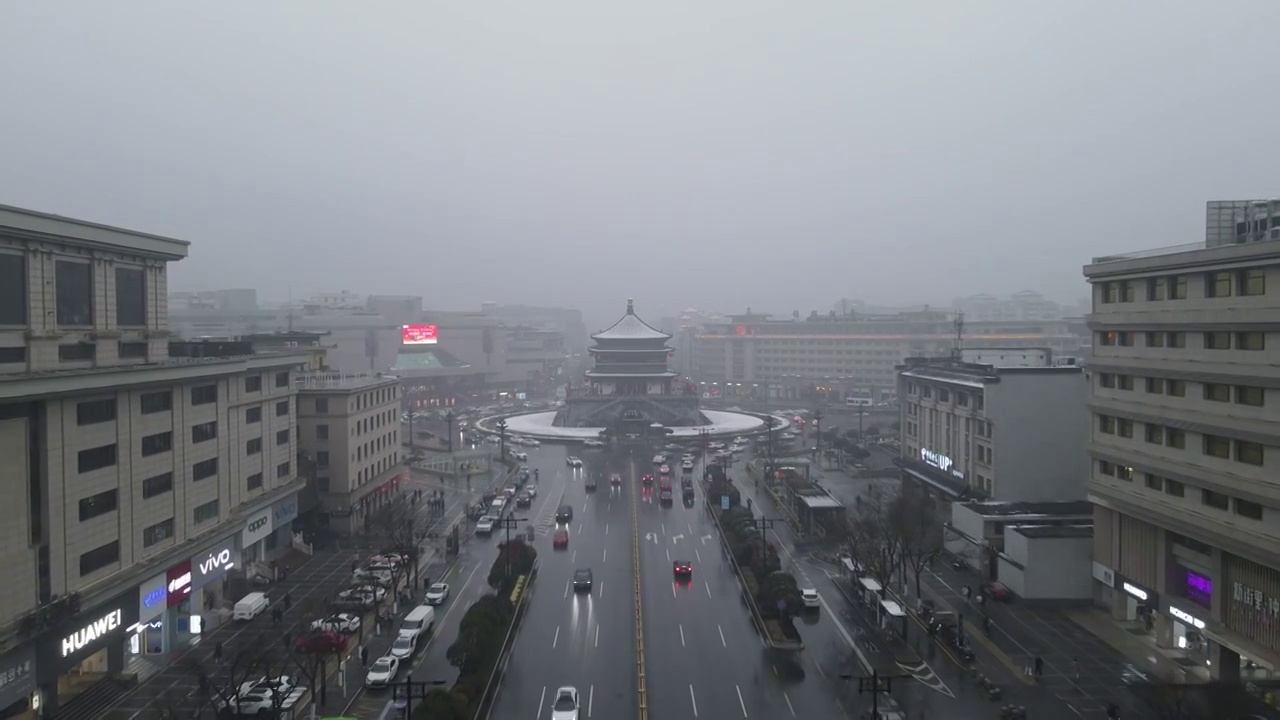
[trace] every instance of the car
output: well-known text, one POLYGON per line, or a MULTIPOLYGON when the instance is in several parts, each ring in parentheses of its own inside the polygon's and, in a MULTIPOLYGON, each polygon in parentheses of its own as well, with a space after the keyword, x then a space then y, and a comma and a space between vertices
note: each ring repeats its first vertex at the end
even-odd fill
POLYGON ((359 615, 351 613, 337 613, 314 621, 311 625, 311 630, 351 634, 358 632, 361 626, 362 620, 359 615))
POLYGON ((652 462, 656 465, 662 465, 666 460, 666 456, 663 454, 656 454, 653 458, 652 462))
POLYGON ((605 447, 605 443, 602 441, 594 439, 589 439, 584 441, 583 442, 584 446, 594 448, 601 448, 605 447))
POLYGON ((669 506, 673 504, 673 493, 669 487, 664 489, 660 492, 659 499, 660 504, 664 506, 669 506))
POLYGON ((614 487, 620 487, 622 480, 621 475, 617 473, 612 473, 610 477, 610 484, 614 487))
POLYGON ((579 695, 577 689, 571 686, 566 686, 558 689, 552 705, 552 711, 551 720, 579 720, 579 695))
POLYGON ((380 602, 386 597, 387 589, 382 587, 367 585, 361 585, 355 587, 349 588, 338 593, 337 599, 341 601, 371 606, 380 602))
POLYGON ((408 561, 408 557, 400 553, 390 552, 374 555, 368 560, 367 566, 371 568, 388 567, 392 567, 403 564, 408 561))
POLYGON ((573 517, 573 510, 571 506, 566 504, 560 506, 557 510, 555 518, 556 522, 562 524, 566 524, 572 521, 573 517))
POLYGON ((535 448, 540 447, 540 441, 532 438, 528 438, 525 442, 526 446, 535 448))
POLYGON ((265 676, 255 681, 246 681, 239 686, 238 694, 251 694, 257 692, 275 693, 286 695, 298 686, 297 679, 286 675, 281 675, 273 678, 265 676))
POLYGON ((692 567, 690 562, 686 560, 677 560, 673 562, 673 573, 678 578, 690 579, 692 575, 692 567))
POLYGON ((816 609, 820 607, 820 599, 817 590, 814 588, 803 588, 800 592, 804 607, 810 609, 816 609))
POLYGON ((347 636, 334 631, 319 631, 299 636, 294 642, 294 649, 305 653, 333 653, 340 652, 346 648, 347 642, 347 636))
POLYGON ((372 570, 365 568, 355 570, 350 579, 350 583, 354 585, 378 585, 384 587, 389 587, 392 583, 394 575, 393 571, 389 569, 384 569, 372 570))
POLYGON ((571 467, 578 468, 583 466, 583 461, 579 458, 575 456, 569 456, 567 459, 567 465, 571 467))
POLYGON ((401 632, 393 642, 388 652, 389 656, 404 660, 408 659, 416 652, 419 633, 415 632, 401 632))
POLYGON ((490 515, 485 515, 478 520, 476 526, 476 534, 487 535, 491 534, 498 519, 490 515))
POLYGON ((563 529, 557 529, 553 536, 553 549, 565 549, 568 547, 569 537, 567 530, 563 529))
POLYGON ((682 463, 682 470, 685 472, 692 472, 694 468, 694 462, 691 460, 684 460, 682 463))
POLYGON ((516 508, 527 508, 531 507, 533 496, 530 492, 526 491, 516 496, 516 508))
POLYGON ((573 578, 574 591, 583 591, 590 592, 593 584, 593 574, 591 569, 587 568, 575 570, 573 578))
POLYGON ((240 693, 218 703, 222 708, 230 710, 233 715, 251 715, 268 714, 277 708, 282 710, 292 706, 297 700, 303 691, 299 689, 295 689, 286 694, 264 690, 258 690, 248 693, 240 693))
POLYGON ((662 464, 659 469, 660 474, 664 475, 668 475, 671 471, 670 466, 666 464, 662 464))
POLYGON ((696 501, 696 497, 693 488, 690 487, 683 490, 682 495, 683 502, 686 507, 693 507, 696 501))
POLYGON ((585 491, 590 492, 594 492, 597 488, 597 482, 594 476, 586 479, 584 483, 584 487, 585 491))
POLYGON ((651 486, 654 482, 654 478, 653 474, 646 473, 642 477, 642 483, 647 486, 651 486))
POLYGON ((692 478, 687 476, 681 478, 681 486, 683 490, 692 490, 694 486, 692 478))
POLYGON ((429 605, 440 605, 444 603, 450 594, 450 586, 446 583, 435 583, 430 586, 425 595, 425 602, 429 605))
POLYGON ((518 461, 523 462, 528 462, 528 457, 527 453, 520 451, 510 453, 513 458, 518 461))
POLYGON ((389 685, 397 676, 400 662, 398 658, 388 655, 374 661, 366 676, 365 685, 370 688, 380 688, 389 685))

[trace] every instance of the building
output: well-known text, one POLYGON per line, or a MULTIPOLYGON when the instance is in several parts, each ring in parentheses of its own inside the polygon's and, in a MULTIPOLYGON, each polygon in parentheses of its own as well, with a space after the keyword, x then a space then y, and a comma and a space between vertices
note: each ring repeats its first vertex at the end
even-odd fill
POLYGON ((1034 291, 1024 290, 1012 294, 1005 300, 989 294, 980 294, 954 300, 951 308, 954 313, 962 314, 967 322, 1033 322, 1059 320, 1064 316, 1064 309, 1059 303, 1049 300, 1042 294, 1034 291))
POLYGON ((1086 600, 1092 596, 1090 573, 1091 566, 1092 508, 1088 502, 982 502, 953 503, 943 529, 943 542, 947 552, 978 570, 985 580, 1000 582, 1020 598, 1027 600, 1086 600))
MULTIPOLYGON (((869 394, 876 399, 886 398, 896 390, 898 366, 907 358, 948 355, 957 341, 956 317, 944 312, 924 311, 881 316, 812 316, 808 319, 772 320, 762 314, 731 315, 728 322, 705 326, 695 339, 693 379, 706 396, 740 397, 746 399, 787 401, 842 402, 851 394, 869 394)), ((1057 356, 1079 355, 1083 338, 1072 332, 1069 321, 1005 322, 969 322, 967 317, 963 325, 963 343, 988 347, 1015 348, 1049 348, 1057 356)))
POLYGON ((545 307, 522 305, 502 305, 495 303, 483 303, 482 308, 483 314, 497 318, 504 325, 511 328, 527 327, 560 332, 565 351, 570 354, 580 354, 586 351, 588 337, 587 330, 580 311, 572 308, 545 307))
POLYGON ((391 501, 404 478, 400 437, 401 387, 398 378, 378 375, 349 376, 309 372, 296 378, 298 393, 298 435, 304 472, 315 481, 323 516, 331 529, 340 534, 350 534, 365 528, 371 513, 391 501))
POLYGON ((1206 247, 1212 247, 1280 239, 1280 200, 1208 201, 1206 211, 1206 247))
POLYGON ((255 352, 276 352, 305 353, 309 358, 304 370, 311 372, 328 370, 327 357, 328 352, 334 349, 334 345, 328 341, 328 332, 298 331, 280 331, 268 333, 256 333, 243 336, 239 340, 249 343, 255 352))
POLYGON ((1236 679, 1246 659, 1264 668, 1280 668, 1280 420, 1280 366, 1276 361, 1280 338, 1280 241, 1224 242, 1210 235, 1205 244, 1097 258, 1083 269, 1092 289, 1093 312, 1087 320, 1094 334, 1089 399, 1092 416, 1088 497, 1094 504, 1096 600, 1122 619, 1146 616, 1158 643, 1206 666, 1217 678, 1236 679))
MULTIPOLYGON (((1004 502, 1035 502, 1084 501, 1085 493, 1083 478, 1089 464, 1081 451, 1088 437, 1089 415, 1085 405, 1086 381, 1081 366, 1056 366, 1046 349, 1019 351, 1012 366, 981 364, 946 358, 909 358, 899 371, 901 457, 896 461, 908 479, 918 482, 934 493, 951 500, 978 498, 1004 502), (1042 359, 1040 366, 1028 366, 1028 359, 1042 359)), ((971 350, 975 357, 992 357, 989 350, 971 350)))
POLYGON ((566 381, 561 372, 566 359, 565 340, 563 333, 558 330, 519 326, 506 328, 506 350, 504 368, 488 382, 497 386, 497 391, 523 400, 526 396, 545 396, 556 386, 566 381))
POLYGON ((676 374, 667 368, 667 359, 671 349, 667 343, 671 336, 648 325, 635 314, 633 301, 628 300, 627 313, 610 328, 592 335, 592 344, 589 350, 595 364, 586 374, 586 386, 569 390, 565 406, 557 413, 555 424, 559 426, 617 428, 624 424, 648 428, 652 422, 668 426, 686 426, 706 423, 698 408, 698 397, 693 387, 676 381, 676 374))
POLYGON ((7 580, 0 592, 0 716, 21 716, 37 705, 48 716, 109 673, 122 672, 129 662, 165 658, 219 619, 213 609, 225 605, 229 578, 289 547, 300 484, 295 475, 294 374, 307 357, 289 353, 255 355, 244 345, 234 354, 169 351, 165 265, 187 256, 186 242, 0 205, 0 455, 5 459, 1 573, 7 580))

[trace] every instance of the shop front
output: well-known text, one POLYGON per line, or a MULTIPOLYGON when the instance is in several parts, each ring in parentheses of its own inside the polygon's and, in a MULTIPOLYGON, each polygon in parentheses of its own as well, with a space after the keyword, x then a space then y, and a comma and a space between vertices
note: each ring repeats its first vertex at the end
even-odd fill
POLYGON ((1229 584, 1224 590, 1222 600, 1222 622, 1230 632, 1233 640, 1237 635, 1242 642, 1231 644, 1240 654, 1239 664, 1241 679, 1253 681, 1271 680, 1280 675, 1280 610, 1280 571, 1224 552, 1223 557, 1224 577, 1229 584))
POLYGON ((131 628, 130 651, 132 655, 151 656, 162 656, 175 649, 189 645, 193 634, 199 634, 200 622, 198 615, 193 618, 191 597, 193 582, 192 561, 187 559, 148 579, 138 587, 138 622, 131 628))
POLYGON ((92 686, 124 670, 127 649, 138 623, 139 599, 137 588, 130 588, 127 592, 82 612, 41 635, 37 651, 37 683, 39 687, 37 701, 46 717, 92 686))
POLYGON ((264 541, 272 535, 273 530, 271 506, 268 506, 257 511, 250 515, 241 533, 240 546, 242 560, 247 565, 266 560, 264 541))
POLYGON ((1129 621, 1138 621, 1142 622, 1147 632, 1153 632, 1155 613, 1160 609, 1160 595, 1153 589, 1115 572, 1113 573, 1117 592, 1116 613, 1120 618, 1129 621))
POLYGON ((1188 658, 1206 667, 1211 666, 1216 650, 1215 644, 1206 632, 1208 625, 1208 613, 1198 608, 1194 604, 1176 600, 1166 600, 1161 610, 1169 620, 1171 645, 1184 652, 1188 658))
POLYGON ((224 538, 189 560, 190 574, 190 596, 187 601, 187 611, 183 613, 189 620, 188 635, 193 638, 216 626, 219 620, 217 608, 223 604, 227 594, 227 581, 229 572, 240 566, 241 558, 236 546, 237 539, 235 535, 224 538))
POLYGON ((10 651, 0 656, 0 717, 11 719, 26 720, 35 716, 34 711, 38 706, 38 697, 36 693, 36 651, 34 645, 26 645, 10 651))
POLYGON ((251 514, 241 534, 241 552, 243 561, 247 564, 257 563, 263 565, 286 552, 290 546, 293 520, 298 516, 298 495, 292 495, 251 514))

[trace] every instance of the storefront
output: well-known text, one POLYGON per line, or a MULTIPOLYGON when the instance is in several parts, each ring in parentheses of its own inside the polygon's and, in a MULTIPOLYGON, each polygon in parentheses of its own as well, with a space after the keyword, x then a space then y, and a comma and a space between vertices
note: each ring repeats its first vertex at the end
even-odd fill
POLYGON ((46 716, 97 683, 124 670, 127 647, 138 622, 139 605, 137 588, 130 588, 127 592, 82 612, 42 635, 37 650, 37 677, 41 712, 46 716))
POLYGON ((226 596, 226 584, 228 572, 240 566, 240 555, 236 547, 236 535, 225 538, 190 559, 189 563, 191 576, 188 619, 189 623, 188 632, 191 637, 197 636, 217 625, 219 616, 216 611, 226 596))
POLYGON ((290 546, 293 520, 298 517, 298 495, 292 495, 254 513, 249 518, 241 535, 241 551, 243 560, 246 564, 255 563, 265 563, 284 553, 290 546))
POLYGON ((1160 607, 1160 595, 1153 589, 1115 572, 1114 576, 1117 593, 1117 614, 1123 619, 1129 621, 1141 621, 1148 632, 1152 632, 1154 620, 1154 614, 1160 607))
POLYGON ((191 596, 193 587, 192 561, 188 559, 145 581, 138 588, 138 623, 131 628, 130 651, 133 655, 162 656, 171 651, 189 644, 193 635, 198 634, 201 623, 197 614, 193 619, 191 596))
POLYGON ((36 693, 36 653, 34 645, 25 645, 0 656, 0 717, 25 720, 34 716, 34 710, 38 705, 36 693))
POLYGON ((1186 653, 1187 657, 1207 666, 1211 664, 1216 651, 1215 644, 1206 633, 1208 613, 1187 602, 1176 600, 1165 602, 1161 609, 1169 619, 1172 646, 1186 653))

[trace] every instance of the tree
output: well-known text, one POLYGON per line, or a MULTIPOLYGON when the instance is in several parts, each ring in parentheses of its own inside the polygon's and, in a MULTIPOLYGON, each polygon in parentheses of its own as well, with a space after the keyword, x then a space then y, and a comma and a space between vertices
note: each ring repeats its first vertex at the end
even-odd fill
POLYGON ((942 522, 937 501, 927 496, 916 484, 908 484, 903 491, 894 496, 885 508, 888 513, 891 526, 896 532, 899 540, 900 554, 903 564, 913 572, 916 597, 921 598, 921 573, 940 552, 942 543, 942 522))
POLYGON ((887 584, 897 566, 901 549, 901 536, 894 525, 892 516, 888 509, 892 500, 880 486, 873 485, 861 503, 855 507, 850 524, 850 553, 883 584, 887 584))
POLYGON ((368 520, 382 542, 384 551, 397 553, 407 557, 408 562, 399 563, 392 570, 391 590, 399 587, 401 580, 405 580, 411 585, 416 583, 416 570, 422 550, 422 543, 426 540, 430 521, 426 518, 418 515, 416 506, 412 504, 405 498, 398 498, 377 509, 368 520))
POLYGON ((459 711, 457 700, 458 694, 442 688, 433 688, 428 692, 423 700, 414 706, 414 716, 419 720, 468 720, 471 716, 459 711))
POLYGON ((331 603, 322 599, 310 599, 300 607, 299 617, 303 618, 295 624, 290 631, 281 636, 281 644, 285 651, 287 659, 298 671, 313 699, 320 704, 325 704, 327 691, 328 661, 340 654, 341 650, 336 648, 331 652, 310 652, 299 649, 296 644, 297 639, 312 633, 311 624, 313 620, 327 615, 331 603))
POLYGON ((878 437, 881 433, 881 429, 879 425, 873 424, 866 426, 864 436, 871 437, 878 437))
POLYGON ((491 668, 504 641, 512 618, 508 601, 497 595, 486 595, 477 600, 466 612, 461 620, 456 640, 446 651, 446 659, 460 672, 460 676, 469 676, 491 668))
POLYGON ((758 598, 760 606, 768 612, 777 612, 784 618, 789 618, 801 612, 803 608, 803 601, 795 577, 791 574, 779 571, 775 571, 767 575, 761 585, 758 598))
POLYGON ((536 550, 521 538, 515 536, 508 542, 499 543, 499 556, 492 565, 487 580, 488 584, 501 594, 505 591, 509 591, 517 578, 522 575, 529 575, 532 571, 537 555, 536 550), (510 564, 508 573, 508 554, 510 564))
POLYGON ((180 661, 182 665, 197 681, 197 696, 200 700, 197 712, 202 712, 205 707, 209 707, 216 716, 234 700, 241 686, 262 676, 270 667, 264 650, 270 638, 260 635, 224 657, 221 664, 200 661, 194 654, 189 654, 180 661))

